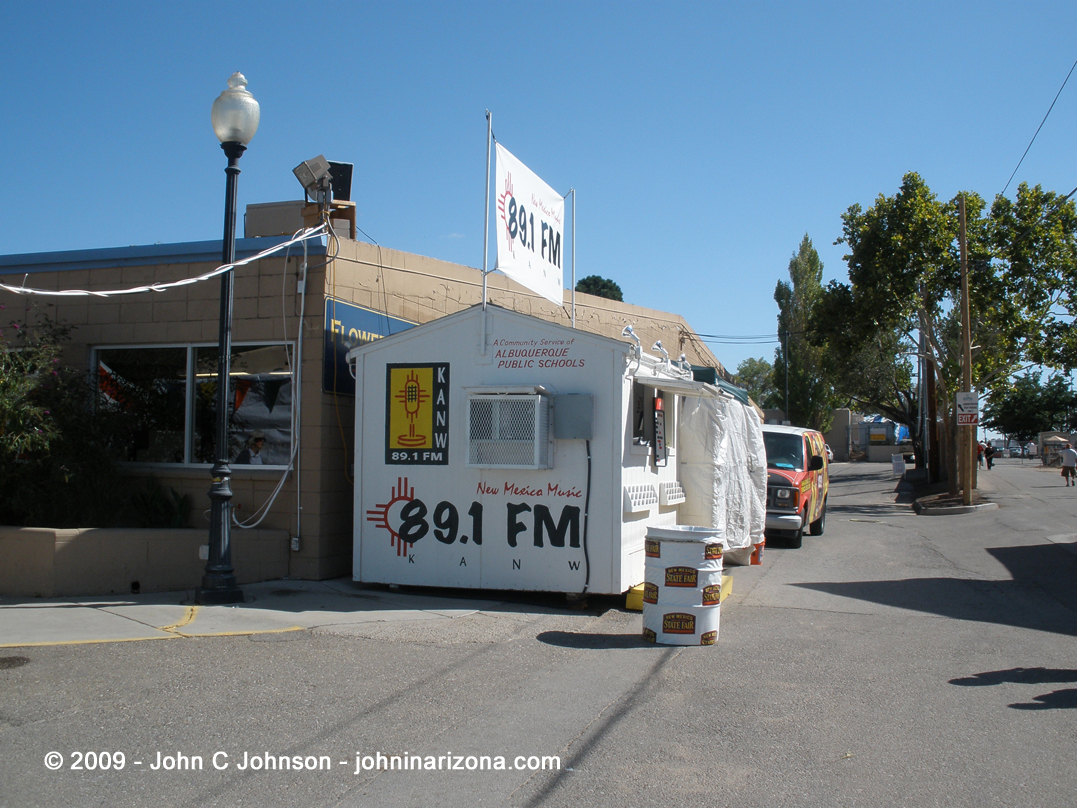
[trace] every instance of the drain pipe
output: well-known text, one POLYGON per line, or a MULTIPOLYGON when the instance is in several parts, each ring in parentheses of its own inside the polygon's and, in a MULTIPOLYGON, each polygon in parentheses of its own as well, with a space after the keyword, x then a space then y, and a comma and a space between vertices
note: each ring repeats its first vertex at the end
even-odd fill
POLYGON ((305 307, 308 264, 307 259, 307 242, 303 241, 304 257, 300 270, 301 274, 297 281, 297 290, 300 295, 299 325, 296 346, 296 359, 293 371, 293 394, 294 432, 293 439, 296 445, 293 468, 295 476, 296 516, 296 532, 290 543, 290 550, 297 553, 300 548, 302 509, 301 466, 302 382, 305 307))

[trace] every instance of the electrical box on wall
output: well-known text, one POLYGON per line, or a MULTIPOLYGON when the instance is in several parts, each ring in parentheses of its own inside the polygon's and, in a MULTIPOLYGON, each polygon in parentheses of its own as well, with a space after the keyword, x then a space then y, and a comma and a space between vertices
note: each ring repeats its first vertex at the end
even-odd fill
POLYGON ((594 436, 593 424, 594 402, 593 395, 586 394, 556 395, 553 400, 554 408, 554 422, 553 437, 557 440, 591 440, 594 436))

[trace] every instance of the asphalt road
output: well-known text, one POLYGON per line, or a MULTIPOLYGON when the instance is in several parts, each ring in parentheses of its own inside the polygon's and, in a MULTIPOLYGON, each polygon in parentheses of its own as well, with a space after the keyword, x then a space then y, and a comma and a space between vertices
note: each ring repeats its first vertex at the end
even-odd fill
POLYGON ((761 567, 735 568, 733 594, 723 606, 717 646, 673 649, 640 641, 641 617, 608 600, 573 609, 554 599, 499 600, 454 618, 364 622, 269 634, 0 650, 0 806, 657 806, 717 804, 736 806, 1072 806, 1077 789, 1077 488, 1064 488, 1059 473, 1004 459, 980 479, 999 509, 964 516, 920 517, 898 502, 888 465, 834 465, 826 535, 806 538, 802 550, 768 547, 761 567), (380 753, 459 763, 463 770, 364 770, 362 758, 380 753), (238 768, 267 754, 329 767, 311 770, 238 768), (507 771, 467 771, 468 757, 505 757, 507 771), (543 756, 559 756, 560 771, 531 770, 543 756), (55 772, 45 765, 50 751, 64 758, 55 772))

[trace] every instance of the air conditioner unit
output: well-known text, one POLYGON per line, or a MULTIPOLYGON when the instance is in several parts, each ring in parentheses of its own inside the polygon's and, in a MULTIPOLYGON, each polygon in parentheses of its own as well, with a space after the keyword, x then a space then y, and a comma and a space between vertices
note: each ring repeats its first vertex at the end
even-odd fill
POLYGON ((466 465, 470 467, 489 468, 546 469, 552 467, 552 454, 550 438, 550 414, 549 397, 538 394, 476 394, 468 397, 468 459, 466 465))

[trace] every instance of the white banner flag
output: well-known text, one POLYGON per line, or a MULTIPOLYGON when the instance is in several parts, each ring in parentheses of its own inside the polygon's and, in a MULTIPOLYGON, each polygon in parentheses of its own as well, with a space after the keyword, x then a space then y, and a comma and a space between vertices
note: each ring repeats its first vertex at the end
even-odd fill
POLYGON ((564 303, 562 258, 564 219, 564 198, 539 178, 500 144, 496 144, 496 164, 495 187, 497 202, 497 270, 559 306, 564 303))

